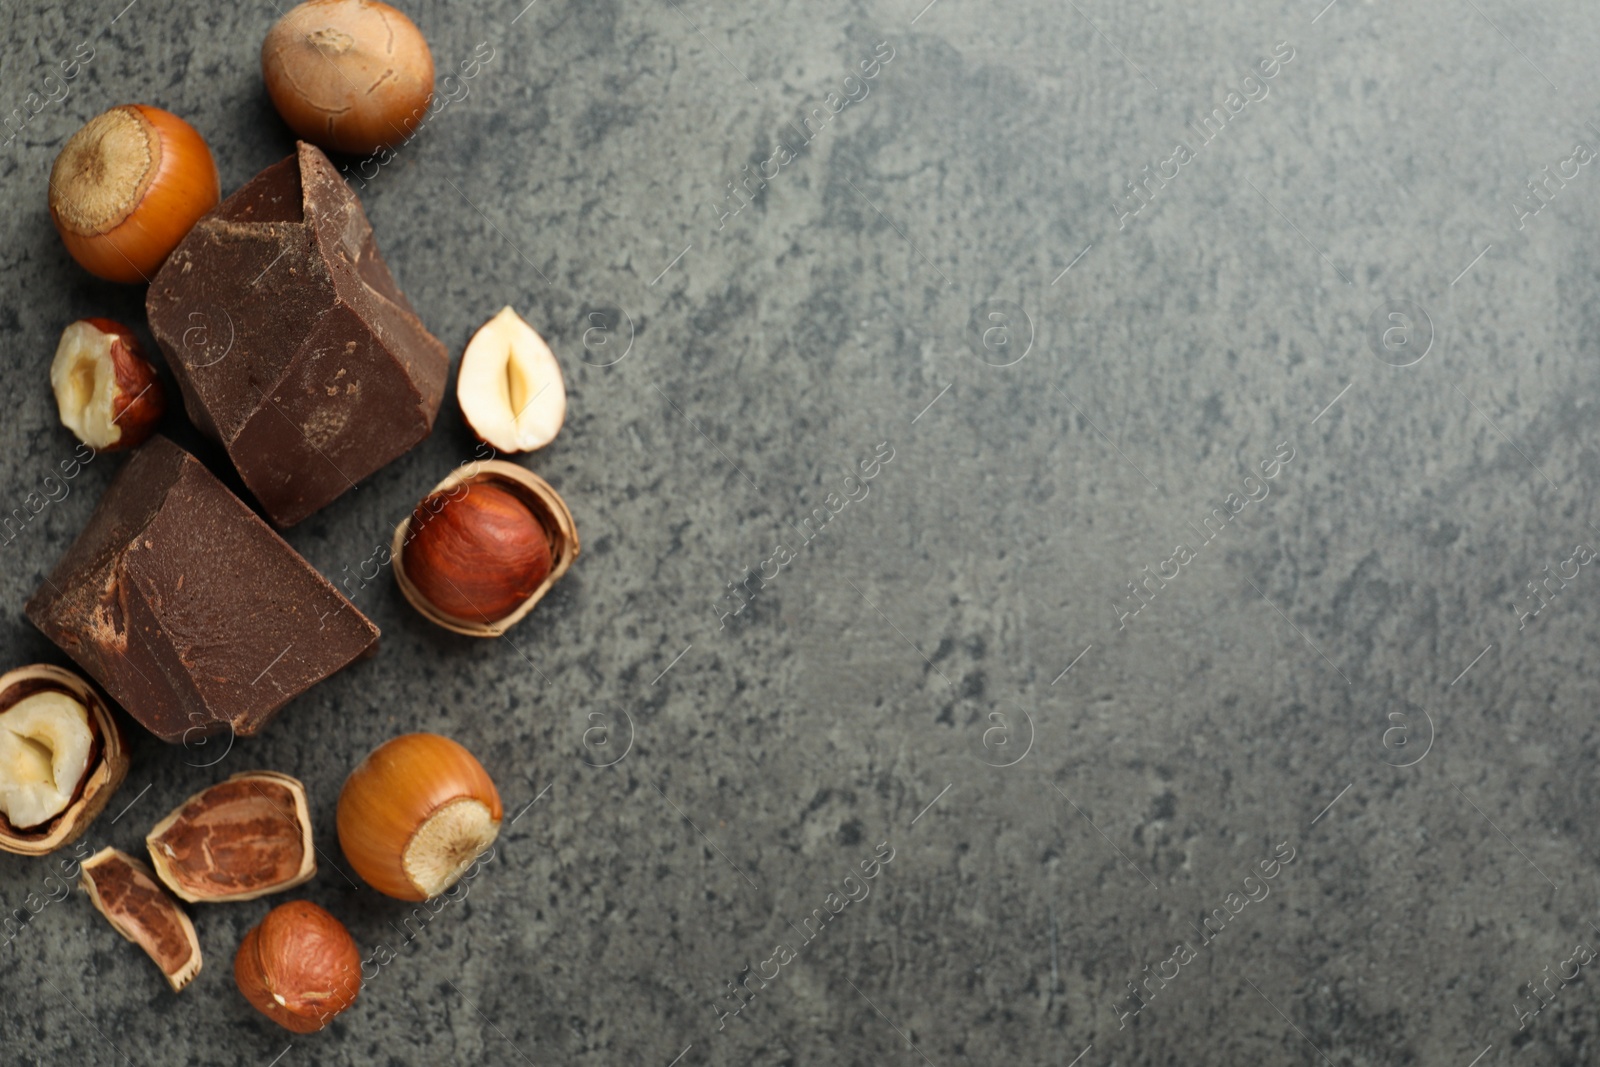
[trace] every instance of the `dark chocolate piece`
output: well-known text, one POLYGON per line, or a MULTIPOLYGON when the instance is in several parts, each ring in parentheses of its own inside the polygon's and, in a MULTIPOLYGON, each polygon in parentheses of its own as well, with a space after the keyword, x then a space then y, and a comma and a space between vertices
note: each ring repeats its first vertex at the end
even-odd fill
POLYGON ((319 148, 300 142, 297 154, 267 168, 197 223, 154 278, 147 295, 148 323, 176 378, 192 422, 223 444, 243 480, 274 522, 285 527, 301 521, 429 435, 448 379, 449 353, 420 322, 380 256, 359 200, 319 148))
POLYGON ((29 619, 68 654, 138 721, 169 743, 193 739, 229 726, 242 737, 255 734, 291 699, 376 647, 379 630, 194 457, 159 435, 137 450, 116 476, 81 534, 24 608, 29 619))

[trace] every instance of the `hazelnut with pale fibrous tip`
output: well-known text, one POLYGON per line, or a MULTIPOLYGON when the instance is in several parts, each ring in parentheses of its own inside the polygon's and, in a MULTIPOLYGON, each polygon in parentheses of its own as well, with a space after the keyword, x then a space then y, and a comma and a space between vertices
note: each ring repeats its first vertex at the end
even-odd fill
POLYGON ((268 93, 285 122, 303 139, 336 151, 362 156, 402 142, 424 117, 433 93, 434 66, 430 50, 417 26, 401 11, 377 0, 309 0, 289 10, 268 32, 261 47, 261 64, 268 93))
POLYGON ((147 282, 201 217, 214 208, 220 199, 219 176, 207 144, 194 128, 173 113, 146 105, 128 105, 112 108, 89 121, 66 142, 54 163, 49 180, 49 210, 67 251, 87 270, 101 278, 124 283, 147 282))
POLYGON ((375 749, 348 776, 337 803, 336 822, 342 849, 354 870, 376 890, 397 899, 419 901, 439 896, 455 884, 498 835, 504 811, 498 791, 479 761, 462 744, 432 733, 413 733, 394 738, 375 749))
POLYGON ((61 421, 83 442, 100 451, 131 449, 152 435, 165 412, 165 397, 153 365, 144 358, 136 337, 126 327, 103 317, 74 321, 63 331, 49 374, 61 421))

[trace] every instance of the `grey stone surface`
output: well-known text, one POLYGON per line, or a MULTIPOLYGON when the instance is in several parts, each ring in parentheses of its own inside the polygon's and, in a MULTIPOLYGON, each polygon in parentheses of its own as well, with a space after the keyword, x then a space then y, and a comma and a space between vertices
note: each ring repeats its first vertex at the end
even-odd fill
MULTIPOLYGON (((1597 1062, 1592 964, 1536 1016, 1528 986, 1600 943, 1595 703, 1596 568, 1584 565, 1535 617, 1527 586, 1596 538, 1599 165, 1574 160, 1575 143, 1600 149, 1600 17, 1578 0, 1175 2, 574 3, 410 5, 445 75, 487 41, 494 58, 360 191, 383 251, 421 316, 452 351, 506 302, 552 340, 570 387, 569 423, 551 447, 523 461, 559 487, 577 516, 585 554, 552 596, 504 639, 479 643, 431 628, 382 575, 354 599, 384 629, 380 656, 324 683, 226 754, 136 738, 131 776, 85 840, 131 849, 185 795, 239 769, 275 767, 307 781, 323 863, 300 894, 333 910, 368 953, 400 949, 327 1032, 296 1038, 264 1021, 233 990, 231 954, 273 900, 192 909, 207 964, 180 996, 75 893, 27 921, 0 965, 0 1034, 7 1063, 272 1064, 1298 1064, 1553 1065, 1597 1062), (503 838, 468 890, 406 940, 407 908, 358 884, 338 851, 332 805, 348 768, 388 735, 419 728, 449 733, 483 756, 509 807, 503 838), (894 456, 808 545, 795 527, 882 443, 894 456), (894 858, 811 942, 797 929, 883 841, 894 858), (721 597, 783 544, 795 554, 738 615, 719 621, 721 597), (735 1018, 720 995, 783 944, 796 954, 735 1018), (749 166, 772 177, 736 215, 727 189, 749 166), (1249 872, 1277 852, 1294 858, 1243 905, 1249 872), (1232 494, 1239 510, 1209 542, 1196 528, 1232 494), (869 82, 845 82, 883 41, 893 54, 869 82), (1128 584, 1167 573, 1136 617, 1128 584), (1210 142, 1193 125, 1216 108, 1227 123, 1210 142), (1127 989, 1156 971, 1144 1009, 1127 989)), ((142 324, 142 291, 91 280, 62 252, 45 209, 53 153, 81 122, 113 103, 144 100, 185 114, 208 137, 229 190, 292 148, 260 85, 256 56, 274 5, 9 4, 0 19, 0 114, 12 111, 84 40, 95 57, 0 153, 0 486, 9 512, 73 449, 51 406, 45 368, 64 323, 91 314, 142 324)), ((358 571, 416 499, 472 449, 450 399, 431 439, 286 536, 335 582, 358 571)), ((0 552, 3 665, 64 659, 25 623, 20 606, 84 522, 119 461, 100 457, 0 552)), ((0 904, 15 910, 42 887, 47 862, 0 855, 0 904)))

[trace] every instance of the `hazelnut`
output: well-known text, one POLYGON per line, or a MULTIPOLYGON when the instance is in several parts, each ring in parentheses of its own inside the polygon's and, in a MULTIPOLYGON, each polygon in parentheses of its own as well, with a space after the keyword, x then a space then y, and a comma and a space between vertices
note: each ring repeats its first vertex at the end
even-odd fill
POLYGON ((82 864, 80 880, 92 903, 124 938, 140 946, 161 969, 174 992, 180 991, 200 972, 202 960, 197 936, 190 919, 161 887, 145 864, 113 848, 104 848, 82 864))
POLYGON ((488 461, 461 468, 439 484, 397 529, 391 552, 397 581, 409 602, 427 618, 445 628, 468 636, 497 637, 528 613, 566 571, 580 549, 570 510, 546 481, 512 463, 488 461))
POLYGON ((251 1005, 280 1026, 300 1034, 320 1030, 334 1016, 349 1008, 355 1001, 361 985, 361 961, 359 948, 343 924, 327 911, 309 901, 293 901, 277 907, 247 933, 236 954, 234 970, 237 987, 251 1005))
POLYGON ((61 421, 84 443, 99 451, 132 449, 153 434, 165 411, 165 397, 153 365, 145 359, 136 338, 128 328, 102 317, 74 321, 64 330, 49 371, 61 421))
POLYGON ((428 44, 415 24, 395 7, 373 0, 310 0, 289 10, 268 32, 261 47, 261 64, 268 93, 283 119, 299 137, 331 150, 363 156, 402 142, 424 116, 433 93, 434 65, 428 44))
POLYGON ((412 515, 414 535, 403 564, 414 587, 438 610, 454 617, 490 622, 503 616, 529 597, 551 570, 549 539, 530 509, 510 493, 486 482, 467 486, 464 494, 434 493, 420 503, 412 515))
POLYGON ((316 863, 305 788, 297 779, 272 771, 242 772, 189 798, 152 829, 145 840, 157 875, 175 895, 189 902, 246 901, 301 885, 315 875, 316 863))
POLYGON ((452 887, 492 844, 500 830, 503 808, 499 792, 480 762, 460 743, 434 733, 412 733, 391 739, 372 751, 349 775, 339 797, 336 814, 337 827, 343 853, 360 876, 380 892, 397 899, 419 901, 437 897, 452 887))
POLYGON ((68 139, 55 159, 49 179, 49 213, 69 254, 90 273, 107 280, 125 283, 148 282, 198 220, 217 206, 220 198, 219 176, 208 145, 196 129, 177 115, 146 104, 116 106, 90 120, 68 139))
POLYGON ((532 451, 546 446, 559 432, 566 413, 566 394, 560 368, 548 345, 512 308, 506 307, 475 333, 463 353, 458 374, 457 395, 463 417, 478 438, 504 454, 532 451))
POLYGON ((0 850, 27 855, 45 855, 80 836, 103 809, 126 775, 129 761, 124 736, 105 703, 87 682, 72 673, 47 664, 19 668, 0 676, 0 850))

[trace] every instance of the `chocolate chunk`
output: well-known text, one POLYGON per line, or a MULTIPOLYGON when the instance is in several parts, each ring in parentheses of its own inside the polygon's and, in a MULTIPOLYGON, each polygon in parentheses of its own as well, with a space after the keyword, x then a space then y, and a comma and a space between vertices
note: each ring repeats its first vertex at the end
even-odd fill
POLYGON ((86 527, 24 609, 28 617, 136 719, 165 741, 177 742, 229 727, 240 736, 254 735, 292 698, 375 648, 379 630, 197 460, 159 435, 137 450, 111 483, 86 527))
POLYGON ((280 527, 299 523, 430 434, 448 376, 449 353, 422 325, 380 256, 359 200, 319 148, 300 142, 297 154, 264 170, 200 221, 171 255, 148 289, 147 312, 151 329, 176 378, 192 422, 222 443, 247 486, 280 527))

